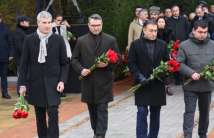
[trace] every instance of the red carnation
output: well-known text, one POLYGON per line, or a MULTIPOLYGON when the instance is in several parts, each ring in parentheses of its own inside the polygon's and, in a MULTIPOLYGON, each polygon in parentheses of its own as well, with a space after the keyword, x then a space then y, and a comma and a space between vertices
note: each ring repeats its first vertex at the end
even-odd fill
POLYGON ((26 111, 22 111, 21 117, 23 118, 27 118, 28 114, 28 112, 26 111))
POLYGON ((169 54, 171 54, 171 58, 174 59, 176 59, 177 55, 178 52, 175 50, 171 50, 173 51, 169 54))
POLYGON ((21 117, 18 111, 14 111, 12 114, 13 118, 17 119, 21 118, 21 117))
MULTIPOLYGON (((97 66, 98 63, 101 62, 114 64, 117 63, 118 59, 118 55, 114 50, 110 49, 105 53, 104 53, 98 57, 97 57, 95 61, 96 61, 89 69, 91 72, 95 70, 97 66)), ((83 78, 83 76, 79 76, 79 79, 82 80, 83 78)))
POLYGON ((108 59, 109 63, 115 64, 118 60, 118 56, 116 52, 111 49, 109 49, 106 53, 106 55, 108 59))
POLYGON ((20 96, 18 99, 18 101, 15 105, 15 108, 12 114, 12 116, 14 119, 27 118, 28 116, 29 107, 27 102, 24 98, 24 96, 20 96))
POLYGON ((173 43, 172 49, 173 47, 173 50, 179 50, 177 49, 181 46, 179 46, 180 42, 181 41, 177 40, 173 43))
POLYGON ((180 65, 180 63, 175 60, 171 59, 173 60, 169 60, 168 63, 167 61, 168 67, 169 72, 173 72, 171 73, 179 71, 180 65))

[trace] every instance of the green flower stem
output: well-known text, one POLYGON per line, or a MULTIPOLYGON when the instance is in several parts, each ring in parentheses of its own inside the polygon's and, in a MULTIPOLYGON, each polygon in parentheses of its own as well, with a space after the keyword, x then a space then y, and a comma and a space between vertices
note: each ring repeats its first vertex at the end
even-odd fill
MULTIPOLYGON (((97 65, 97 63, 93 65, 88 69, 91 71, 91 72, 95 70, 97 65)), ((80 77, 79 75, 79 80, 83 80, 84 78, 85 77, 81 75, 80 77)))
MULTIPOLYGON (((188 80, 184 82, 184 86, 185 86, 194 80, 191 78, 188 79, 188 80)), ((202 73, 200 73, 201 77, 203 77, 202 73)))
POLYGON ((137 92, 135 91, 141 87, 143 85, 139 83, 139 84, 136 85, 132 87, 127 91, 130 92, 134 92, 132 93, 137 92))

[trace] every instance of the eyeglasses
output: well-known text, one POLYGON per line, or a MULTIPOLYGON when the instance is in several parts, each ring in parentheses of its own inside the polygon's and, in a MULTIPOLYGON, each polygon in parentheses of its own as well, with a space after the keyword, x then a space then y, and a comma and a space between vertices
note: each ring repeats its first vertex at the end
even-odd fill
POLYGON ((92 24, 89 26, 94 27, 100 27, 101 25, 102 24, 98 24, 94 25, 92 24))

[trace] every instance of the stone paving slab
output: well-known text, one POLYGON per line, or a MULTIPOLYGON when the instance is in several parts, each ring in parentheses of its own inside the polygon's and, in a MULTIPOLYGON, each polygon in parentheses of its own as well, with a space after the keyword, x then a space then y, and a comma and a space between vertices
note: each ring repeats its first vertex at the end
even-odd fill
MULTIPOLYGON (((116 97, 115 101, 110 104, 109 113, 109 119, 108 130, 105 138, 136 138, 135 132, 136 122, 136 111, 137 113, 136 107, 134 104, 134 98, 133 94, 126 92, 120 96, 116 97)), ((160 127, 159 138, 181 138, 178 136, 182 134, 182 128, 183 118, 184 106, 183 93, 181 87, 175 86, 171 88, 175 95, 167 97, 167 106, 164 106, 161 111, 161 122, 160 127)), ((92 132, 88 115, 88 111, 83 113, 74 117, 62 124, 60 124, 60 138, 93 138, 93 132, 92 132)), ((211 109, 210 116, 210 121, 209 132, 214 126, 214 109, 211 109)), ((197 122, 194 129, 193 138, 197 138, 197 122)), ((197 113, 196 114, 196 118, 198 118, 197 113)))

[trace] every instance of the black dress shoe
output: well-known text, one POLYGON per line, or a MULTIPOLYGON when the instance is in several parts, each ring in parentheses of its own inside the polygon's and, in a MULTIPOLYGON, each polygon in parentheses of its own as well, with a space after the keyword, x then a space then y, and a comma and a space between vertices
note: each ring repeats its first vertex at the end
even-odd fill
POLYGON ((2 98, 7 99, 11 99, 11 97, 8 93, 7 95, 3 95, 2 98))
POLYGON ((97 138, 105 138, 105 136, 99 135, 97 136, 95 137, 97 138))

